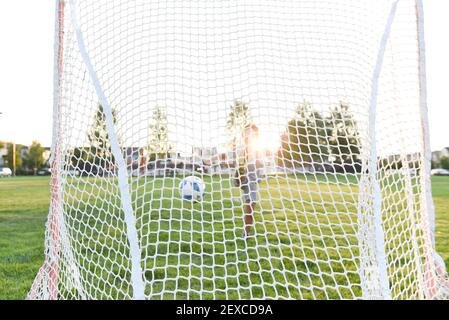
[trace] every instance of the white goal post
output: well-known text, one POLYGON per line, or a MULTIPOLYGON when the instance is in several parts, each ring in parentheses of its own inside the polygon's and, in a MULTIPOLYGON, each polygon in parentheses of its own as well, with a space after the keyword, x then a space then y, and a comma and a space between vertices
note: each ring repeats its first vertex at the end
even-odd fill
POLYGON ((181 0, 57 0, 56 4, 54 121, 52 155, 51 200, 45 242, 45 260, 28 295, 28 299, 448 299, 449 283, 444 263, 435 251, 434 209, 431 196, 429 131, 427 117, 423 9, 421 0, 181 0))

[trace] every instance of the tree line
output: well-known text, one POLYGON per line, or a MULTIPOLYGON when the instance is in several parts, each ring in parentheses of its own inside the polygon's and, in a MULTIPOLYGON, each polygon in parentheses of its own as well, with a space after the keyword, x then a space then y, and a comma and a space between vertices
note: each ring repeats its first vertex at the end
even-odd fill
POLYGON ((442 157, 436 160, 432 160, 431 164, 431 168, 433 169, 437 169, 441 168, 444 169, 449 170, 449 157, 445 156, 442 156, 442 157))
MULTIPOLYGON (((303 102, 298 105, 292 118, 286 124, 286 130, 279 139, 281 143, 277 155, 278 165, 293 168, 330 164, 353 167, 360 164, 359 156, 360 152, 360 141, 356 121, 348 105, 342 102, 325 112, 317 112, 309 102, 303 102)), ((73 151, 72 160, 72 165, 88 172, 96 170, 95 168, 108 168, 114 161, 106 125, 106 117, 103 107, 99 104, 92 123, 87 135, 89 147, 77 148, 73 151)), ((141 155, 145 149, 146 161, 153 161, 166 158, 174 149, 169 140, 166 107, 156 105, 149 120, 147 146, 140 148, 141 155)), ((230 106, 227 114, 226 129, 228 136, 228 145, 237 159, 237 149, 245 127, 252 123, 249 104, 236 99, 230 106)), ((117 123, 117 112, 112 110, 113 123, 117 123)))
MULTIPOLYGON (((278 165, 287 168, 294 168, 341 171, 348 172, 361 171, 360 151, 361 145, 357 123, 349 105, 343 102, 331 107, 327 111, 321 112, 314 108, 310 102, 305 101, 298 104, 292 117, 286 124, 286 129, 279 138, 280 146, 276 155, 278 165)), ((69 155, 72 167, 84 172, 96 173, 100 170, 115 170, 114 166, 115 160, 113 155, 106 123, 106 115, 102 105, 98 104, 92 123, 87 133, 88 146, 74 148, 69 155)), ((145 158, 145 162, 140 165, 166 158, 171 154, 175 147, 169 142, 167 113, 165 106, 155 106, 152 111, 149 121, 146 146, 140 148, 139 152, 141 159, 145 158)), ((249 125, 253 124, 250 105, 240 100, 235 100, 228 109, 226 121, 226 130, 228 137, 228 146, 236 161, 244 129, 249 125)), ((34 141, 29 148, 23 145, 16 145, 16 170, 18 174, 35 174, 39 170, 48 165, 43 156, 45 149, 38 141, 34 141)), ((399 169, 403 166, 401 160, 379 159, 379 166, 388 169, 399 169)), ((13 159, 13 144, 8 143, 4 163, 12 167, 13 159)), ((449 169, 449 159, 441 158, 439 166, 449 169)), ((112 109, 113 124, 117 124, 117 111, 112 109)), ((0 148, 4 147, 5 143, 0 142, 0 148)), ((119 135, 119 144, 123 145, 119 135)))
POLYGON ((10 142, 0 142, 0 149, 6 147, 6 155, 4 155, 3 162, 7 168, 13 169, 15 160, 15 166, 17 175, 29 175, 33 174, 36 175, 39 170, 47 166, 48 166, 47 160, 44 156, 45 149, 39 141, 33 141, 31 145, 28 147, 22 144, 16 144, 14 149, 14 144, 10 142), (15 159, 14 158, 14 152, 15 154, 15 159))
MULTIPOLYGON (((285 132, 279 137, 281 144, 277 154, 277 161, 279 166, 290 168, 310 168, 326 170, 325 165, 347 171, 360 171, 361 167, 359 156, 360 152, 360 139, 356 121, 347 104, 341 102, 327 112, 318 112, 311 103, 305 101, 297 105, 294 115, 287 123, 285 132)), ((230 134, 229 145, 235 154, 238 142, 245 127, 252 123, 249 105, 237 99, 230 108, 227 119, 227 130, 230 134)))
POLYGON ((281 139, 281 147, 279 151, 278 161, 280 165, 287 167, 314 167, 327 165, 331 164, 346 170, 360 170, 360 139, 356 121, 347 104, 341 102, 336 106, 330 108, 329 112, 326 113, 315 110, 310 102, 305 102, 298 105, 294 116, 288 123, 287 128, 281 139))
MULTIPOLYGON (((73 167, 84 172, 100 173, 106 170, 114 170, 114 156, 113 154, 106 123, 106 115, 103 106, 99 104, 91 125, 87 133, 88 147, 80 147, 74 148, 71 157, 71 162, 73 167)), ((153 110, 149 125, 148 140, 147 146, 141 147, 139 153, 142 158, 145 152, 146 161, 155 161, 159 159, 167 158, 173 149, 173 147, 168 138, 168 124, 166 111, 164 107, 160 106, 156 106, 153 110)), ((116 109, 112 109, 113 124, 117 124, 117 113, 116 109)), ((119 145, 123 145, 120 137, 118 137, 119 145)))

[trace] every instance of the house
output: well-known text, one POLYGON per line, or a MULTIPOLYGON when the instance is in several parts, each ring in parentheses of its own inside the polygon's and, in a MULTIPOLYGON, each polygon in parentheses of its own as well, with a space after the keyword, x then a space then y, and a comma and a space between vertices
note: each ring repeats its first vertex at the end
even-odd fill
POLYGON ((2 167, 6 166, 6 163, 5 158, 7 155, 8 154, 7 149, 7 144, 2 142, 0 143, 4 145, 2 146, 4 147, 0 148, 0 167, 2 167))
POLYGON ((440 162, 442 158, 446 157, 449 158, 449 147, 446 147, 439 151, 436 151, 432 152, 432 162, 437 163, 439 163, 440 162))
MULTIPOLYGON (((8 163, 8 160, 6 159, 8 155, 8 149, 11 148, 11 142, 6 142, 0 141, 3 146, 0 150, 0 167, 8 167, 12 169, 12 164, 8 163)), ((22 159, 26 159, 28 147, 21 145, 16 145, 17 150, 19 150, 20 156, 22 159)))

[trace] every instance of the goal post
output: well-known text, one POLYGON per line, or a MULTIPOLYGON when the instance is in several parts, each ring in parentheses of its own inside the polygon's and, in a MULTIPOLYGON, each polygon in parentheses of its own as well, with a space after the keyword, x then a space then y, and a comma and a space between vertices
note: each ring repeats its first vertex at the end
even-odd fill
POLYGON ((448 299, 449 283, 444 263, 434 249, 434 209, 431 196, 430 165, 431 157, 427 115, 423 8, 420 0, 341 1, 301 0, 217 0, 138 0, 134 1, 106 0, 56 0, 54 129, 52 151, 51 203, 47 225, 44 262, 27 297, 31 299, 448 299))

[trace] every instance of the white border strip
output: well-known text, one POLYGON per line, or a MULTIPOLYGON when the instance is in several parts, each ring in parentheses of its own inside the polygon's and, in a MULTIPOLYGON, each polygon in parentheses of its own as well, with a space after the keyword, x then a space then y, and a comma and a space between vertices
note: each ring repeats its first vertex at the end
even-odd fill
POLYGON ((434 207, 431 192, 431 183, 430 179, 431 173, 431 156, 430 139, 428 118, 427 95, 426 55, 425 50, 424 23, 424 12, 423 5, 421 0, 416 0, 417 32, 419 51, 418 50, 419 58, 419 86, 421 119, 422 123, 423 137, 423 148, 424 180, 425 200, 424 198, 425 209, 428 214, 429 223, 429 227, 431 231, 432 242, 434 245, 435 237, 435 220, 434 207))
POLYGON ((379 182, 377 178, 377 158, 376 127, 377 100, 379 85, 379 80, 384 60, 387 45, 396 13, 398 0, 396 0, 392 5, 385 29, 380 43, 380 47, 377 58, 372 79, 372 86, 370 104, 370 118, 369 125, 371 145, 370 152, 370 163, 369 170, 373 187, 374 197, 373 201, 375 237, 376 245, 376 256, 377 256, 381 295, 382 299, 392 299, 387 270, 387 261, 385 252, 384 231, 382 225, 382 212, 381 208, 382 204, 381 191, 379 182))
POLYGON ((122 205, 125 215, 125 220, 127 228, 127 233, 130 247, 131 263, 131 278, 133 289, 133 299, 144 299, 144 285, 142 276, 141 259, 141 251, 139 245, 136 227, 136 220, 131 203, 131 199, 128 182, 128 173, 126 169, 126 165, 121 151, 115 131, 113 119, 112 110, 101 86, 98 78, 87 51, 82 32, 78 23, 76 12, 77 0, 70 0, 71 21, 76 33, 77 42, 82 57, 88 71, 96 92, 105 112, 106 120, 106 125, 111 145, 112 152, 118 167, 118 178, 122 205))
POLYGON ((54 161, 56 148, 58 129, 60 124, 58 120, 59 108, 60 85, 59 76, 58 57, 60 42, 59 35, 60 29, 59 4, 61 0, 55 0, 55 18, 56 22, 55 24, 54 55, 54 59, 53 88, 53 122, 52 143, 50 157, 49 162, 51 163, 54 161))
POLYGON ((423 205, 421 211, 427 221, 419 221, 425 224, 424 228, 430 232, 425 238, 425 242, 426 267, 424 273, 427 278, 425 282, 426 287, 426 298, 432 300, 434 299, 445 298, 441 286, 443 285, 439 281, 448 279, 446 268, 441 258, 436 251, 435 244, 435 209, 431 191, 431 158, 432 156, 430 144, 430 136, 428 115, 427 94, 426 53, 424 22, 424 9, 422 0, 415 0, 417 30, 419 73, 420 107, 421 115, 423 152, 421 157, 423 166, 420 174, 421 182, 421 201, 423 205))

